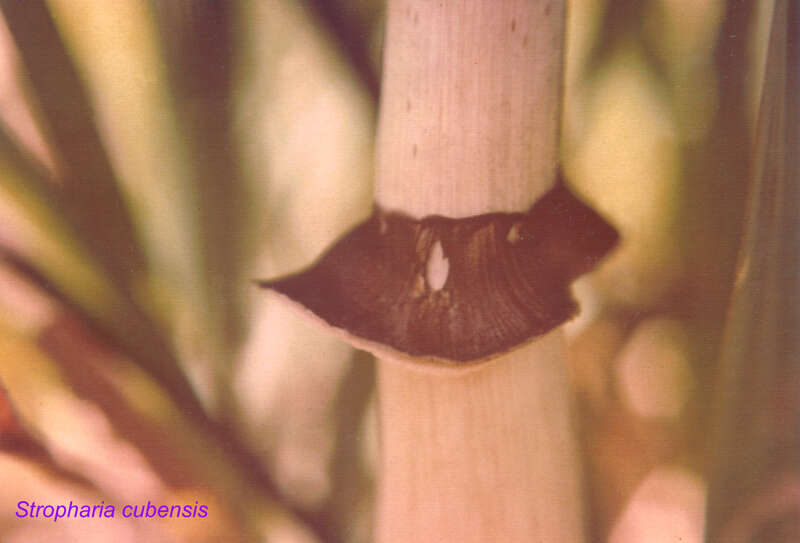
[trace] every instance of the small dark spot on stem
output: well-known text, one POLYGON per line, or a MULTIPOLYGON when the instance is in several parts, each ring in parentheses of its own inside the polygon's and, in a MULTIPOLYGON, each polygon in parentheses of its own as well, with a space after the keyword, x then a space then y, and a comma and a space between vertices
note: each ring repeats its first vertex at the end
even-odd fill
POLYGON ((547 3, 545 6, 544 11, 544 15, 548 17, 551 12, 551 10, 552 6, 551 3, 547 3))
POLYGON ((415 12, 414 15, 413 20, 414 24, 417 24, 418 22, 418 12, 415 12))
POLYGON ((511 21, 511 31, 512 33, 515 32, 516 28, 516 21, 517 20, 513 19, 511 21))
POLYGON ((418 151, 417 144, 413 144, 412 149, 412 157, 416 157, 418 151))
POLYGON ((406 111, 410 111, 412 106, 412 105, 410 100, 407 100, 406 105, 406 111))
POLYGON ((529 37, 526 33, 523 38, 523 47, 527 47, 529 41, 529 37))

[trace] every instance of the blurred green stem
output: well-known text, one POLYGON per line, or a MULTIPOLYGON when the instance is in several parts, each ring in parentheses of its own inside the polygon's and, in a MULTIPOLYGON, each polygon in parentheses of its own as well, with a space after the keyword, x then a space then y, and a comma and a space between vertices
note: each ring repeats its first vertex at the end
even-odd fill
POLYGON ((380 78, 369 56, 369 29, 358 25, 354 18, 346 15, 342 2, 335 0, 305 0, 306 5, 331 36, 345 58, 376 106, 380 95, 380 78))
POLYGON ((248 222, 246 197, 233 141, 232 113, 234 105, 232 85, 236 46, 234 31, 235 3, 192 0, 173 0, 168 2, 156 1, 151 2, 159 26, 163 52, 166 59, 174 104, 184 136, 193 195, 197 203, 197 229, 200 242, 202 268, 197 272, 204 278, 206 311, 203 321, 207 334, 207 352, 212 364, 215 410, 221 420, 234 422, 236 409, 231 385, 236 353, 243 334, 242 314, 243 304, 241 288, 248 249, 245 242, 248 222))
POLYGON ((60 201, 66 213, 98 260, 118 283, 129 287, 145 267, 145 260, 140 251, 132 221, 122 197, 111 165, 93 121, 94 117, 89 98, 46 6, 42 0, 19 1, 15 0, 2 0, 0 7, 19 51, 26 73, 36 95, 44 131, 57 159, 61 180, 60 201))
POLYGON ((756 150, 746 219, 733 298, 728 318, 720 373, 715 438, 709 498, 706 540, 710 543, 758 542, 788 543, 800 540, 800 357, 800 159, 800 7, 796 1, 780 0, 775 2, 756 141, 756 150))

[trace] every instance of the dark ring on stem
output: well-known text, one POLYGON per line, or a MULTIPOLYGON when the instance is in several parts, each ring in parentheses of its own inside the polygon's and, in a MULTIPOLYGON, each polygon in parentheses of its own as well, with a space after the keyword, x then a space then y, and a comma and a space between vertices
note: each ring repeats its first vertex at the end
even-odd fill
POLYGON ((401 213, 384 211, 377 205, 369 218, 346 234, 305 271, 287 277, 258 283, 303 306, 329 325, 368 342, 414 358, 456 365, 490 359, 539 337, 577 314, 578 308, 569 291, 570 282, 592 269, 618 242, 618 234, 610 224, 572 194, 561 180, 525 213, 492 213, 457 219, 431 215, 417 221, 401 213))

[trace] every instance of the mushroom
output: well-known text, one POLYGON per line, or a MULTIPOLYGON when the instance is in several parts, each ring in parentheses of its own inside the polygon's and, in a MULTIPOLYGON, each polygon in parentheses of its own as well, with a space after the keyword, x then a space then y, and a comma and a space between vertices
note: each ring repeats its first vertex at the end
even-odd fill
POLYGON ((565 11, 563 0, 533 0, 425 2, 421 0, 389 0, 378 140, 376 202, 371 216, 344 236, 305 272, 260 284, 377 357, 382 458, 376 536, 378 542, 576 542, 584 540, 579 460, 572 426, 563 339, 559 326, 578 312, 569 292, 570 282, 593 267, 617 242, 616 231, 568 190, 557 167, 565 11))

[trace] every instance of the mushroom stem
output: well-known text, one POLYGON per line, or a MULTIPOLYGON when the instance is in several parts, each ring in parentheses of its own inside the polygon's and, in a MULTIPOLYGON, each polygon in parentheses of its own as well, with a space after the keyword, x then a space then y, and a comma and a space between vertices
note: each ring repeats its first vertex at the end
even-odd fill
POLYGON ((377 154, 376 202, 384 209, 401 212, 417 219, 433 214, 459 218, 494 212, 526 212, 555 182, 561 99, 565 9, 563 0, 461 0, 442 2, 415 0, 388 0, 377 154))
POLYGON ((306 271, 259 284, 378 357, 382 448, 377 535, 378 543, 426 543, 437 541, 526 543, 531 541, 579 543, 584 539, 579 459, 571 422, 563 338, 559 327, 578 310, 568 291, 571 280, 588 271, 617 243, 616 231, 557 180, 557 151, 565 14, 564 0, 455 0, 449 1, 389 0, 378 148, 376 204, 371 217, 343 236, 306 271))
MULTIPOLYGON (((485 213, 525 211, 555 184, 564 34, 564 2, 548 0, 484 0, 436 2, 389 0, 378 150, 376 200, 381 207, 417 218, 433 215, 461 218, 485 213)), ((528 345, 484 364, 457 369, 416 364, 388 358, 378 360, 382 458, 376 540, 381 543, 449 541, 470 542, 501 541, 506 543, 538 541, 579 542, 584 540, 579 461, 571 423, 565 355, 561 330, 556 329, 528 345)), ((426 278, 432 288, 446 283, 448 254, 438 251, 426 278)))
POLYGON ((578 457, 571 421, 562 332, 556 329, 529 345, 493 361, 461 371, 443 369, 433 372, 429 367, 386 360, 379 361, 379 396, 382 457, 376 540, 380 543, 450 541, 469 542, 583 542, 582 508, 578 457))

